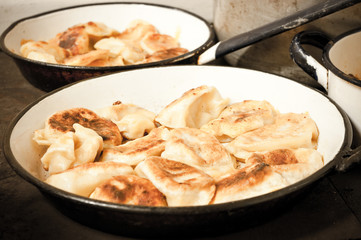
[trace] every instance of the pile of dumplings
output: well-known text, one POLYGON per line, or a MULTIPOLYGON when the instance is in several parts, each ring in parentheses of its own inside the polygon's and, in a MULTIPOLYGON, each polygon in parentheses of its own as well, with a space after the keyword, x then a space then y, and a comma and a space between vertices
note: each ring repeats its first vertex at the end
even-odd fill
POLYGON ((222 203, 249 198, 277 190, 294 183, 308 176, 323 166, 323 156, 317 151, 318 129, 315 123, 307 113, 280 113, 268 101, 246 100, 230 104, 229 99, 223 98, 215 87, 204 85, 189 90, 169 104, 157 114, 134 104, 117 101, 113 105, 98 109, 75 108, 57 112, 46 119, 44 128, 34 131, 33 140, 46 148, 41 158, 42 166, 46 172, 45 182, 55 187, 71 193, 94 199, 115 203, 148 206, 195 206, 222 203))
POLYGON ((179 56, 188 52, 188 50, 180 47, 180 44, 176 38, 168 35, 159 33, 155 26, 143 20, 134 20, 124 31, 120 32, 105 25, 105 24, 97 22, 89 22, 72 26, 65 31, 57 34, 55 37, 47 41, 22 40, 21 45, 20 52, 22 56, 34 60, 56 64, 62 64, 74 66, 120 66, 154 62, 163 60, 179 56))

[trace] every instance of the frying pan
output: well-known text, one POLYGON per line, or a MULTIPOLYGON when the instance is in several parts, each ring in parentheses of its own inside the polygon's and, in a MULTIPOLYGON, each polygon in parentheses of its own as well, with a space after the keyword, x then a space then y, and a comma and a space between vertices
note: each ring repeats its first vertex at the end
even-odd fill
POLYGON ((277 216, 282 210, 287 211, 287 206, 292 204, 320 179, 331 171, 343 171, 353 162, 359 161, 361 148, 351 149, 352 129, 349 119, 343 110, 324 93, 286 78, 262 72, 240 68, 213 66, 180 65, 182 66, 168 66, 135 70, 85 80, 63 87, 45 95, 28 106, 16 116, 7 129, 4 137, 3 148, 6 159, 16 173, 35 186, 65 215, 87 226, 109 232, 128 236, 171 237, 183 235, 192 236, 212 235, 253 225, 277 216), (268 101, 281 112, 308 112, 315 121, 320 132, 318 146, 318 150, 324 157, 324 166, 308 177, 294 184, 270 193, 243 200, 205 206, 187 207, 150 207, 115 204, 89 199, 57 189, 45 183, 41 166, 39 150, 32 140, 34 130, 42 128, 47 117, 57 111, 77 107, 95 109, 110 105, 116 101, 136 104, 152 111, 157 112, 188 89, 205 84, 216 87, 223 97, 229 97, 231 102, 235 102, 250 99, 268 101))
POLYGON ((210 62, 227 54, 260 41, 295 28, 312 21, 349 7, 361 2, 361 0, 328 0, 305 9, 255 29, 235 36, 229 39, 217 43, 199 55, 197 64, 204 64, 210 62))
POLYGON ((73 6, 46 12, 18 20, 9 26, 0 37, 0 46, 3 52, 10 56, 15 62, 24 77, 35 87, 48 92, 62 86, 82 79, 89 78, 111 73, 156 66, 194 63, 200 53, 214 44, 215 34, 211 25, 206 20, 195 14, 179 8, 157 4, 134 2, 103 2, 73 6), (157 28, 160 33, 169 35, 177 38, 181 46, 189 50, 186 54, 171 58, 159 61, 147 63, 126 65, 122 66, 72 66, 68 65, 47 63, 33 60, 21 56, 20 49, 22 40, 26 40, 47 41, 68 28, 77 24, 84 23, 91 21, 103 23, 107 26, 117 30, 122 31, 128 27, 131 22, 138 19, 148 22, 157 28))

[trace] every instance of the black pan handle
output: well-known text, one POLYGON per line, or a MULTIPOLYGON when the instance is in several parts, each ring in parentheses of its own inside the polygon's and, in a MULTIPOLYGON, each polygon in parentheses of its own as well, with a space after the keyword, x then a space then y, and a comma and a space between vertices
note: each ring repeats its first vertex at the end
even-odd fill
POLYGON ((308 53, 306 51, 302 46, 303 44, 310 45, 314 46, 323 50, 325 47, 332 40, 327 35, 321 32, 313 31, 304 31, 295 35, 291 42, 290 49, 290 55, 294 62, 308 74, 317 81, 327 90, 328 80, 328 76, 327 69, 313 57, 308 53))
POLYGON ((342 155, 339 160, 335 167, 337 171, 341 171, 342 172, 346 170, 352 165, 356 163, 360 163, 361 161, 361 146, 356 147, 358 148, 352 149, 348 149, 343 152, 342 155))
POLYGON ((235 51, 268 38, 295 28, 312 21, 349 7, 361 2, 361 0, 328 0, 297 12, 293 14, 260 27, 244 33, 235 36, 227 40, 219 42, 201 54, 198 58, 198 65, 207 63, 223 56, 227 54, 235 51))

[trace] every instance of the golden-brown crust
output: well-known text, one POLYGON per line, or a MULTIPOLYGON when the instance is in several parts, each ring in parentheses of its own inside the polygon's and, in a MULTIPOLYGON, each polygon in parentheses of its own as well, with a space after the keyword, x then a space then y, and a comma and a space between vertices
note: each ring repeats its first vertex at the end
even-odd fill
POLYGON ((264 154, 259 154, 255 153, 250 156, 245 163, 249 164, 262 163, 260 162, 265 163, 269 165, 274 165, 293 164, 298 163, 298 161, 295 155, 294 151, 293 151, 289 149, 279 149, 268 152, 264 154))
POLYGON ((90 163, 87 163, 71 168, 59 173, 54 174, 48 177, 45 181, 49 184, 60 189, 79 195, 88 197, 94 190, 98 186, 108 179, 114 176, 125 175, 133 175, 134 173, 132 167, 128 165, 123 163, 109 162, 94 162, 90 163))
POLYGON ((89 51, 89 39, 88 35, 85 30, 85 26, 74 26, 56 36, 58 43, 59 46, 69 51, 72 56, 85 53, 89 51))
POLYGON ((263 163, 258 163, 260 164, 255 164, 238 170, 233 174, 225 178, 224 178, 216 183, 217 189, 217 191, 222 191, 230 187, 237 187, 238 191, 242 191, 246 188, 250 188, 254 185, 258 184, 264 180, 267 175, 271 174, 271 169, 267 164, 263 163))
POLYGON ((47 120, 48 127, 58 132, 67 133, 65 132, 74 131, 73 124, 77 123, 83 126, 83 127, 90 128, 97 132, 103 139, 107 143, 115 146, 122 143, 122 137, 118 128, 116 124, 111 121, 104 118, 100 117, 92 111, 85 108, 74 108, 58 112, 49 117, 48 122, 47 120))
POLYGON ((170 131, 169 138, 165 144, 165 149, 161 156, 165 158, 181 162, 200 169, 209 175, 216 179, 231 170, 235 169, 236 165, 235 159, 229 154, 221 143, 212 135, 199 129, 191 128, 178 128, 170 131))
POLYGON ((211 204, 221 203, 226 202, 239 200, 257 196, 274 191, 286 186, 287 184, 284 178, 279 174, 270 166, 264 163, 257 163, 237 170, 220 180, 216 184, 216 193, 214 197, 211 202, 211 204))
POLYGON ((123 162, 133 166, 137 165, 139 162, 143 161, 146 157, 151 156, 159 156, 164 151, 165 147, 165 140, 167 137, 169 130, 163 127, 159 127, 152 130, 148 135, 126 143, 112 148, 108 148, 104 149, 103 154, 100 161, 110 161, 123 162))
POLYGON ((138 165, 135 170, 138 175, 146 177, 166 196, 168 205, 171 206, 185 206, 204 205, 209 203, 215 192, 215 180, 202 171, 198 169, 183 163, 159 157, 149 157, 138 165))
POLYGON ((91 194, 90 198, 111 202, 121 204, 127 204, 149 206, 167 206, 166 197, 147 179, 143 178, 133 175, 124 175, 122 176, 115 176, 96 188, 94 192, 91 194))
POLYGON ((269 102, 265 101, 251 100, 244 100, 244 101, 231 104, 224 109, 219 116, 219 117, 202 126, 201 129, 210 133, 214 135, 222 142, 228 142, 240 135, 244 133, 261 127, 265 125, 274 123, 276 117, 278 113, 269 102))
POLYGON ((123 32, 119 33, 116 37, 123 40, 128 40, 138 42, 143 38, 148 35, 150 34, 157 33, 157 29, 152 25, 146 22, 139 20, 140 21, 135 20, 137 21, 132 22, 129 27, 124 30, 123 32))
POLYGON ((307 113, 285 113, 279 115, 274 124, 268 124, 249 132, 242 134, 226 145, 227 150, 232 154, 238 158, 245 159, 249 157, 254 152, 262 152, 285 148, 293 149, 302 148, 316 148, 318 137, 318 130, 316 124, 307 113))
POLYGON ((68 65, 79 66, 84 66, 95 65, 102 61, 107 61, 109 57, 108 51, 106 50, 93 50, 86 53, 77 55, 70 57, 69 57, 64 60, 64 64, 68 65))
POLYGON ((152 54, 146 57, 145 62, 149 63, 150 62, 154 62, 172 58, 179 56, 188 52, 188 50, 184 48, 173 48, 169 49, 161 50, 155 52, 152 54))
POLYGON ((148 54, 152 54, 158 51, 160 51, 173 48, 178 48, 179 46, 178 40, 166 34, 152 33, 154 34, 149 34, 144 37, 140 42, 141 46, 148 54))

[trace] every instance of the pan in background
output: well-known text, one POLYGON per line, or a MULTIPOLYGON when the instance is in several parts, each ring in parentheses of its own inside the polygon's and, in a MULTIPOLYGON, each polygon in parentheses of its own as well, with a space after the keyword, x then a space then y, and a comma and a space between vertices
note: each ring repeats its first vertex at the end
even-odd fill
POLYGON ((126 70, 165 65, 196 63, 198 55, 213 44, 215 36, 213 28, 206 20, 195 14, 178 8, 154 4, 144 3, 121 2, 119 3, 103 3, 75 6, 56 10, 39 14, 19 20, 14 23, 5 30, 0 39, 0 43, 2 50, 8 55, 13 58, 24 77, 34 86, 45 91, 50 91, 70 83, 83 79, 126 70), (21 56, 19 52, 20 48, 20 44, 23 39, 28 40, 46 41, 52 38, 57 34, 64 31, 68 28, 81 23, 85 23, 90 21, 103 23, 107 26, 120 31, 124 30, 130 22, 138 19, 144 20, 152 24, 163 34, 167 34, 174 37, 178 37, 181 47, 188 49, 188 53, 172 58, 161 61, 136 65, 105 67, 97 67, 69 66, 57 64, 53 64, 30 60, 21 56))
POLYGON ((210 235, 233 228, 245 228, 276 216, 280 211, 290 205, 314 183, 331 171, 346 163, 349 156, 355 153, 350 147, 352 136, 352 128, 347 116, 337 105, 324 94, 294 81, 281 77, 257 71, 230 67, 200 66, 168 66, 142 69, 104 76, 79 82, 59 89, 45 95, 24 109, 11 123, 4 137, 4 153, 9 163, 18 174, 36 187, 64 214, 81 223, 100 230, 131 236, 164 236, 173 237, 185 234, 189 236, 210 235), (146 207, 114 204, 98 201, 68 193, 50 186, 42 181, 42 169, 35 144, 31 141, 33 131, 43 127, 44 119, 56 111, 79 106, 94 109, 107 106, 118 100, 127 103, 133 103, 155 112, 157 112, 185 91, 204 84, 215 86, 224 97, 229 97, 232 102, 248 99, 267 100, 281 112, 308 112, 315 121, 320 131, 318 149, 324 156, 325 165, 315 173, 299 182, 274 192, 248 199, 213 205, 192 207, 146 207))

